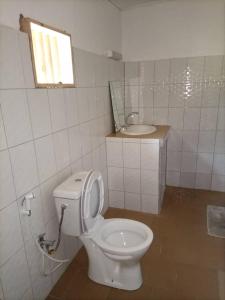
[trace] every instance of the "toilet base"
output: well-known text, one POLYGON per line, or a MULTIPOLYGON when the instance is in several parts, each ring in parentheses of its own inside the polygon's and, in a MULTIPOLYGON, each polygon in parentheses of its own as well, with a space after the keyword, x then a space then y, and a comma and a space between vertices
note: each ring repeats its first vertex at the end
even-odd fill
POLYGON ((118 260, 114 259, 103 252, 95 243, 90 237, 81 234, 80 238, 83 243, 88 255, 89 262, 89 266, 88 275, 91 280, 97 283, 108 286, 120 289, 127 290, 135 290, 141 287, 143 282, 140 263, 139 260, 118 260))
MULTIPOLYGON (((101 271, 99 275, 99 271, 97 267, 94 271, 91 265, 89 265, 89 268, 88 275, 91 280, 97 283, 119 289, 126 290, 130 290, 130 291, 139 289, 141 286, 143 282, 140 264, 139 262, 117 262, 113 261, 113 266, 112 266, 107 270, 107 274, 103 274, 101 271)), ((89 263, 90 264, 90 260, 89 263)))

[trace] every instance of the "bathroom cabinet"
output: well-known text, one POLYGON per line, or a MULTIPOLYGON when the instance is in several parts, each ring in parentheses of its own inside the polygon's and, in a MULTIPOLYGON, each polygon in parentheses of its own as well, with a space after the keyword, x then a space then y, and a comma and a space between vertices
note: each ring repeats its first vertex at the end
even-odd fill
POLYGON ((109 198, 109 206, 112 207, 122 208, 150 213, 159 214, 162 206, 166 180, 166 157, 167 139, 169 128, 169 126, 157 126, 157 130, 155 133, 147 135, 129 137, 120 133, 115 133, 111 134, 106 137, 108 174, 109 198))

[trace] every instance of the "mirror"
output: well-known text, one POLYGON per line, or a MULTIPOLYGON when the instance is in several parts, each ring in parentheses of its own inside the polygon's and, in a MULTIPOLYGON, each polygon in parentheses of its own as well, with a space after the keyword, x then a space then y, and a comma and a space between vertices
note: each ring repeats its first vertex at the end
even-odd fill
POLYGON ((113 114, 114 124, 115 130, 116 132, 120 131, 121 127, 124 126, 125 122, 125 104, 124 106, 125 101, 124 96, 125 98, 124 91, 125 91, 124 86, 124 82, 120 81, 109 81, 111 100, 112 104, 113 114))

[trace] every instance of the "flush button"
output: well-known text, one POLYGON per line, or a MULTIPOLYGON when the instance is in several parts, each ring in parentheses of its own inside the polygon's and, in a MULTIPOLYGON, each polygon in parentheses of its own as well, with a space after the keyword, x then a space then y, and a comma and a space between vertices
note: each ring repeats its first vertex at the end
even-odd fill
POLYGON ((81 182, 83 180, 81 178, 77 178, 76 180, 75 178, 75 182, 81 182))

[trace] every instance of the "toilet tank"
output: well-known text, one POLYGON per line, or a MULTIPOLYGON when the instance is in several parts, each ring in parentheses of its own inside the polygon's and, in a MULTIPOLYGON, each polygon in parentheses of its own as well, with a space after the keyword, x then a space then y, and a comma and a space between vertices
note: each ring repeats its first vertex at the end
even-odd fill
POLYGON ((66 208, 64 211, 64 215, 62 225, 62 232, 67 235, 75 236, 79 236, 81 234, 80 217, 80 201, 83 183, 86 176, 88 172, 80 172, 73 175, 67 179, 57 187, 55 189, 53 192, 58 217, 59 221, 61 217, 61 206, 66 204, 66 208))

